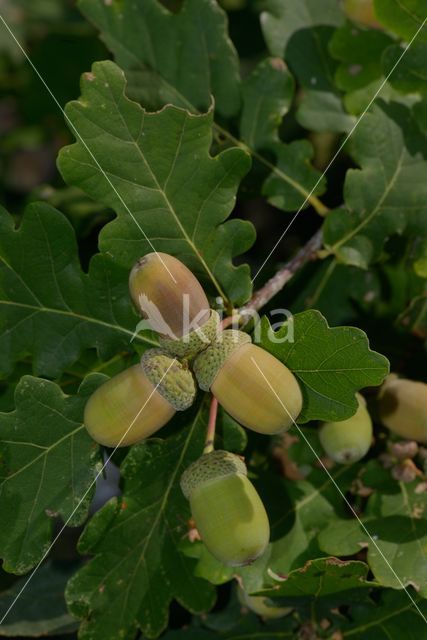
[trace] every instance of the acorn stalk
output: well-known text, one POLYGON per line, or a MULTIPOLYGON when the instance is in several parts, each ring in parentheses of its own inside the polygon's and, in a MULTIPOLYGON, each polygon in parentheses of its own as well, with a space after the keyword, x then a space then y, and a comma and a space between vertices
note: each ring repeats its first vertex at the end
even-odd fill
POLYGON ((363 458, 366 454, 371 446, 373 435, 373 431, 372 420, 366 407, 366 403, 364 399, 360 394, 356 394, 358 402, 358 408, 355 414, 346 420, 338 421, 334 421, 323 423, 319 432, 319 438, 322 446, 326 453, 331 459, 340 464, 351 464, 363 458))
POLYGON ((100 444, 111 447, 126 446, 142 441, 160 429, 172 418, 176 411, 185 410, 193 403, 196 393, 195 383, 191 372, 175 359, 168 356, 158 349, 150 349, 144 353, 140 363, 123 371, 100 386, 91 396, 86 405, 84 415, 84 423, 91 437, 100 444))
POLYGON ((302 395, 298 382, 290 370, 270 353, 251 343, 250 337, 242 331, 226 330, 219 334, 218 340, 197 356, 194 365, 194 371, 200 387, 204 390, 211 392, 226 411, 243 426, 263 434, 275 434, 289 429, 297 418, 302 408, 302 395))
POLYGON ((201 537, 207 548, 214 557, 227 566, 239 566, 251 563, 263 553, 269 543, 269 524, 267 514, 260 498, 254 487, 247 477, 246 465, 240 457, 225 451, 217 450, 203 455, 186 470, 181 479, 181 487, 184 494, 190 502, 191 512, 201 537))

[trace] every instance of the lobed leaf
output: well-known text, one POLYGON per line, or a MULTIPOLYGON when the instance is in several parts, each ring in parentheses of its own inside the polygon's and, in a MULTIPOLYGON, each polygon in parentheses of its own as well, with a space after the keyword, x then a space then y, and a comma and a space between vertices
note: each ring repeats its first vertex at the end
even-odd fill
POLYGON ((243 83, 242 90, 243 107, 240 118, 240 132, 242 140, 252 148, 260 150, 268 148, 271 143, 279 142, 278 129, 284 115, 289 111, 294 95, 294 80, 281 58, 269 58, 259 63, 243 83))
POLYGON ((121 468, 124 485, 123 495, 108 502, 89 522, 79 542, 80 553, 95 555, 93 559, 70 580, 66 595, 72 613, 84 619, 80 631, 80 638, 102 638, 106 640, 120 638, 133 638, 140 628, 147 637, 156 637, 167 625, 169 604, 174 597, 185 607, 194 613, 209 610, 214 602, 214 589, 209 583, 193 575, 195 561, 183 555, 178 548, 188 532, 189 506, 182 493, 179 484, 181 474, 187 466, 202 453, 207 416, 200 407, 175 419, 183 427, 176 435, 165 440, 151 439, 132 447, 121 468))
POLYGON ((264 319, 261 326, 261 345, 292 370, 300 382, 304 403, 298 422, 302 423, 312 420, 343 420, 354 414, 357 408, 356 392, 363 387, 380 385, 388 372, 389 366, 385 357, 369 348, 368 338, 362 330, 352 327, 329 327, 325 318, 317 310, 308 310, 294 316, 275 332, 271 330, 268 321, 264 319))
POLYGON ((10 413, 0 413, 0 511, 2 515, 2 526, 0 530, 0 556, 4 561, 3 566, 7 571, 19 574, 26 573, 41 560, 50 545, 53 528, 53 519, 59 516, 71 526, 81 525, 86 518, 93 491, 92 485, 95 475, 97 446, 87 433, 82 422, 84 403, 98 381, 95 376, 91 383, 83 384, 78 396, 65 396, 55 383, 25 375, 17 386, 15 394, 16 410, 10 413))
POLYGON ((260 591, 257 595, 261 595, 274 599, 283 599, 283 604, 290 605, 307 605, 308 598, 314 607, 317 599, 323 599, 327 601, 329 606, 340 605, 345 602, 354 602, 360 599, 366 599, 368 589, 378 585, 374 582, 367 579, 368 567, 365 563, 358 561, 343 561, 333 557, 309 560, 303 567, 290 572, 285 581, 277 584, 273 588, 260 591))
POLYGON ((263 4, 263 11, 260 17, 262 30, 268 47, 272 55, 281 57, 285 56, 289 39, 297 32, 317 25, 340 26, 345 20, 336 0, 324 0, 321 4, 316 0, 267 0, 263 4))
POLYGON ((230 149, 215 157, 210 156, 212 112, 198 116, 173 106, 168 106, 156 113, 148 113, 124 95, 126 81, 123 73, 113 62, 94 63, 92 72, 82 76, 82 98, 67 105, 66 114, 81 137, 74 145, 62 148, 57 163, 65 180, 80 187, 92 197, 113 208, 118 217, 101 230, 100 247, 122 266, 129 268, 138 258, 154 249, 178 256, 214 292, 226 301, 243 302, 250 296, 251 286, 248 266, 233 267, 231 258, 248 249, 254 240, 254 232, 251 223, 235 219, 225 222, 233 207, 239 182, 250 166, 249 156, 240 149, 230 149))
POLYGON ((316 0, 267 0, 263 4, 263 10, 260 17, 262 30, 270 53, 284 58, 303 89, 296 115, 298 121, 303 127, 313 131, 332 131, 336 132, 349 131, 355 120, 345 112, 340 96, 334 85, 334 76, 337 64, 329 53, 328 46, 335 29, 344 23, 344 16, 337 0, 327 0, 320 3, 316 0))
POLYGON ((272 145, 271 149, 276 156, 276 169, 266 180, 262 188, 263 195, 267 196, 269 202, 275 206, 286 211, 292 211, 310 205, 308 195, 322 195, 326 189, 326 178, 310 164, 314 154, 313 148, 309 140, 295 140, 288 144, 280 144, 272 145))
POLYGON ((319 536, 319 544, 324 551, 336 555, 351 555, 366 547, 368 551, 368 562, 377 581, 384 586, 400 589, 412 585, 423 598, 427 596, 427 560, 423 551, 427 541, 427 495, 424 487, 418 480, 410 484, 399 483, 390 491, 375 492, 370 498, 362 521, 365 528, 355 519, 342 520, 325 529, 319 536))
POLYGON ((78 621, 67 612, 64 594, 66 582, 75 570, 75 563, 71 566, 62 566, 49 561, 37 570, 30 582, 26 585, 27 579, 26 577, 16 581, 12 586, 0 594, 0 619, 7 615, 0 628, 0 637, 26 637, 55 636, 75 632, 78 627, 78 621))
POLYGON ((408 109, 404 105, 379 103, 372 111, 364 116, 349 142, 351 155, 361 168, 347 170, 344 190, 345 208, 330 212, 323 228, 325 246, 342 262, 363 268, 379 258, 385 242, 390 235, 406 233, 415 237, 427 229, 427 183, 424 178, 427 171, 423 138, 408 109))
MULTIPOLYGON (((82 273, 74 231, 66 218, 55 209, 43 203, 33 203, 25 211, 20 226, 16 229, 13 219, 4 209, 0 209, 0 377, 9 375, 16 361, 31 355, 34 374, 56 377, 80 357, 84 349, 95 348, 100 358, 106 359, 121 351, 129 350, 137 319, 129 298, 127 281, 129 272, 119 266, 108 256, 98 254, 92 258, 88 274, 82 273)), ((150 342, 148 338, 138 336, 135 341, 150 342)))
POLYGON ((80 0, 79 7, 82 12, 101 32, 101 38, 112 52, 119 66, 125 69, 129 84, 129 95, 151 109, 158 109, 169 103, 189 109, 205 111, 209 108, 212 94, 215 99, 216 108, 221 115, 228 117, 236 114, 240 105, 240 80, 238 56, 228 35, 226 15, 214 0, 186 0, 178 13, 172 13, 156 0, 145 0, 139 4, 131 0, 114 0, 107 2, 100 0, 80 0))
POLYGON ((422 614, 413 605, 406 593, 389 590, 383 590, 379 602, 372 601, 361 604, 357 604, 351 608, 351 622, 341 622, 342 638, 351 638, 355 640, 398 640, 403 637, 409 640, 417 640, 425 635, 425 617, 427 613, 427 601, 419 599, 415 593, 413 595, 422 614))
POLYGON ((384 74, 388 76, 390 84, 398 91, 402 93, 418 93, 425 95, 427 91, 427 42, 415 42, 402 57, 404 49, 398 45, 388 47, 384 52, 381 62, 384 69, 384 74))
POLYGON ((409 42, 421 28, 417 36, 418 41, 427 42, 427 30, 425 20, 426 16, 424 0, 373 0, 375 13, 381 24, 405 40, 409 42))
MULTIPOLYGON (((169 13, 157 0, 138 5, 130 1, 105 3, 100 0, 82 0, 79 7, 101 32, 101 37, 112 52, 119 65, 124 69, 128 83, 128 94, 148 109, 159 108, 168 104, 184 107, 195 113, 208 109, 211 95, 215 98, 216 121, 211 123, 219 139, 236 144, 250 153, 281 182, 285 197, 302 202, 310 193, 310 188, 303 182, 297 182, 300 175, 304 178, 311 155, 309 151, 301 160, 298 155, 295 159, 289 156, 276 167, 270 159, 269 144, 279 141, 278 131, 282 118, 289 110, 293 96, 294 81, 282 59, 274 57, 261 61, 240 86, 238 58, 230 42, 225 15, 213 0, 186 0, 178 14, 169 13), (237 140, 229 131, 223 121, 240 110, 240 134, 242 141, 237 140), (226 98, 231 103, 224 108, 226 98), (199 29, 193 30, 196 22, 199 29), (191 75, 186 69, 191 66, 191 75)), ((291 210, 293 203, 291 199, 284 210, 291 210)), ((272 150, 273 155, 278 155, 277 150, 272 150)))
POLYGON ((329 49, 332 56, 340 63, 335 73, 335 82, 338 88, 347 92, 354 91, 365 87, 383 76, 383 68, 381 62, 381 57, 384 51, 394 42, 391 37, 378 30, 364 28, 348 23, 335 31, 329 43, 329 49))

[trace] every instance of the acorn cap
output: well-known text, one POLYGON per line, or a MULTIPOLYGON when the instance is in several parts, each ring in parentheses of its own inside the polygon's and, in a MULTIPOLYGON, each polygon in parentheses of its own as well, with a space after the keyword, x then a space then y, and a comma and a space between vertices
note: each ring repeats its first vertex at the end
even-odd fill
POLYGON ((183 336, 179 339, 172 339, 162 335, 159 340, 161 347, 169 354, 182 358, 191 358, 201 351, 205 349, 213 342, 217 339, 219 331, 220 319, 219 315, 215 310, 211 309, 209 319, 199 327, 183 336))
POLYGON ((195 276, 180 260, 166 253, 155 252, 146 255, 138 260, 130 272, 129 281, 129 291, 136 308, 142 316, 146 318, 152 329, 158 333, 174 339, 180 339, 195 322, 199 327, 209 319, 210 313, 209 305, 205 292, 195 276))
POLYGON ((205 391, 209 391, 218 373, 225 362, 234 351, 245 344, 251 343, 251 339, 249 335, 241 331, 235 330, 224 330, 219 335, 217 341, 196 357, 193 368, 195 374, 200 388, 205 391))
POLYGON ((141 358, 140 364, 146 376, 160 394, 173 406, 175 410, 180 411, 187 409, 192 405, 196 394, 196 386, 192 373, 177 360, 160 349, 153 348, 146 351, 141 358))
POLYGON ((247 476, 247 469, 245 463, 239 456, 223 450, 216 450, 203 455, 189 466, 182 475, 180 483, 183 493, 188 500, 194 489, 199 487, 206 483, 219 478, 238 474, 247 476))

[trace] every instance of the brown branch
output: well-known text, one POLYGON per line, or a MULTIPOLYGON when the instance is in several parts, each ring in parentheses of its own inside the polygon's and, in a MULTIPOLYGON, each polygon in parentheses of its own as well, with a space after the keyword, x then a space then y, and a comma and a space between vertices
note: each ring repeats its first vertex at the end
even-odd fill
POLYGON ((239 316, 250 315, 250 311, 257 311, 266 305, 285 285, 304 264, 316 258, 316 254, 322 245, 322 232, 320 228, 303 247, 297 252, 295 256, 291 259, 269 280, 265 284, 262 288, 255 292, 251 300, 238 311, 239 316))

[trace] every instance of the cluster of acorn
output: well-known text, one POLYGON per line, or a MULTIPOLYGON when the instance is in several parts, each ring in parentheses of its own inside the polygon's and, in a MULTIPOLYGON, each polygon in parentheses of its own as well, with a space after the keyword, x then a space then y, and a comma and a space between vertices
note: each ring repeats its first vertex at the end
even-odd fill
MULTIPOLYGON (((272 435, 287 430, 294 422, 302 409, 302 394, 295 376, 276 358, 251 342, 250 337, 242 331, 222 329, 217 312, 211 308, 200 284, 188 268, 174 257, 163 253, 151 253, 139 260, 131 271, 129 285, 131 297, 136 307, 159 337, 160 348, 146 350, 139 363, 115 376, 98 388, 86 403, 84 419, 87 430, 97 442, 110 447, 126 446, 143 440, 157 431, 171 419, 175 412, 189 408, 195 399, 197 386, 212 393, 227 412, 244 426, 260 433, 272 435)), ((218 450, 205 453, 184 472, 181 482, 183 492, 190 502, 193 517, 201 537, 212 555, 226 565, 237 566, 251 562, 262 554, 269 542, 269 522, 263 504, 247 475, 246 465, 240 457, 226 451, 218 450)), ((380 393, 380 413, 383 423, 397 434, 423 442, 427 442, 427 407, 421 396, 427 400, 427 384, 389 378, 380 393)), ((319 432, 321 444, 330 458, 341 464, 356 462, 366 454, 372 442, 372 422, 363 397, 357 393, 359 406, 354 416, 345 421, 324 423, 319 432)))
MULTIPOLYGON (((427 383, 400 378, 395 374, 390 374, 381 387, 378 394, 376 407, 379 421, 392 432, 408 440, 412 440, 423 444, 427 444, 427 383)), ((343 464, 356 462, 365 456, 371 446, 373 437, 373 428, 372 419, 367 409, 365 399, 360 394, 356 394, 359 406, 355 414, 344 421, 323 423, 319 431, 319 438, 323 448, 329 457, 337 463, 343 464)))
MULTIPOLYGON (((112 447, 129 445, 145 439, 166 424, 175 413, 191 406, 196 394, 196 380, 201 390, 210 391, 227 412, 245 427, 264 434, 275 434, 287 429, 292 425, 302 409, 302 396, 297 380, 287 367, 269 353, 252 343, 250 337, 242 331, 221 329, 219 314, 210 307, 203 289, 193 274, 177 258, 161 253, 152 253, 140 259, 131 271, 129 285, 131 297, 136 307, 158 334, 160 347, 147 350, 137 364, 115 376, 98 388, 86 404, 84 420, 90 435, 99 443, 112 447)), ((186 470, 182 477, 181 487, 190 504, 199 533, 210 552, 224 564, 233 566, 246 564, 261 555, 269 542, 269 522, 263 504, 247 475, 246 465, 240 457, 226 451, 218 450, 204 454, 186 470)))

